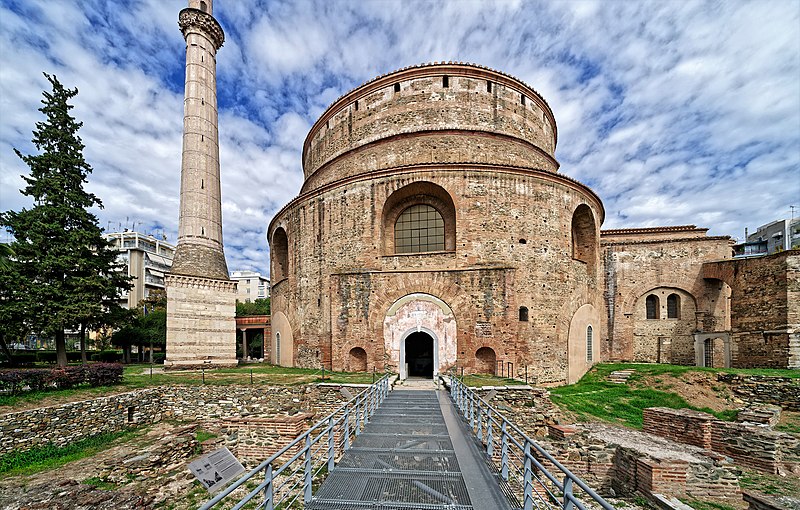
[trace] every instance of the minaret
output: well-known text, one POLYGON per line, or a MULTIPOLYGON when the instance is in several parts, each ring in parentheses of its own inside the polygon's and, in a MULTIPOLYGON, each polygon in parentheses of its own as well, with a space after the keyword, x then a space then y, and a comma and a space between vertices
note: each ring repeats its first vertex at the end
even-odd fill
POLYGON ((235 365, 235 307, 236 285, 229 277, 223 249, 217 104, 216 95, 216 53, 224 41, 224 32, 212 13, 212 0, 189 0, 189 7, 179 13, 179 25, 186 42, 186 68, 178 244, 172 267, 166 278, 167 302, 167 352, 166 367, 178 368, 202 365, 235 365))

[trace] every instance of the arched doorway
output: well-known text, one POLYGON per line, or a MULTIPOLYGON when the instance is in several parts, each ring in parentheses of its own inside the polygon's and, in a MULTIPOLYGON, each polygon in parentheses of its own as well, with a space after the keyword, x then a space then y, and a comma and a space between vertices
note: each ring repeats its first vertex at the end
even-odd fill
POLYGON ((415 331, 406 336, 403 347, 403 361, 405 365, 407 377, 416 377, 433 378, 435 365, 435 342, 433 337, 429 334, 423 331, 415 331))

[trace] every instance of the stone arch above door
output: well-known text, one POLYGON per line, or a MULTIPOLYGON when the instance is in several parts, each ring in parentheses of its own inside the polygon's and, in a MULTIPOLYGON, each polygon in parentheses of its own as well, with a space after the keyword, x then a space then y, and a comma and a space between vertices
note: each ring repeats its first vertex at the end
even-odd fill
POLYGON ((405 367, 401 366, 401 352, 403 348, 403 342, 410 333, 425 331, 435 339, 435 358, 434 375, 441 373, 456 363, 457 355, 457 328, 454 314, 449 305, 437 297, 429 294, 421 293, 412 293, 397 299, 388 309, 383 322, 384 344, 388 367, 402 376, 406 374, 405 367))

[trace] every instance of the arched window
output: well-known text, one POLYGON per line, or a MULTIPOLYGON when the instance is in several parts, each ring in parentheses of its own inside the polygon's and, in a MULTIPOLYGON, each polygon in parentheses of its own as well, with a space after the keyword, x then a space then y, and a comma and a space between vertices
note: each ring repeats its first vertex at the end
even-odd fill
POLYGON ((279 227, 275 231, 272 238, 271 253, 273 264, 271 277, 274 283, 288 276, 288 238, 284 229, 279 227))
POLYGON ((652 294, 647 296, 646 301, 646 319, 659 319, 659 298, 655 295, 652 294))
POLYGON ((585 203, 578 206, 573 214, 571 227, 572 239, 572 258, 586 263, 590 269, 593 269, 596 257, 597 241, 597 236, 594 217, 590 208, 585 203))
POLYGON ((668 296, 667 301, 667 317, 673 319, 680 319, 680 297, 676 294, 673 293, 668 296))
POLYGON ((205 1, 200 1, 200 10, 204 12, 207 12, 207 5, 205 1))
POLYGON ((281 362, 281 336, 280 332, 276 332, 276 359, 275 364, 280 366, 281 362))
POLYGON ((400 215, 395 224, 395 245, 397 253, 411 253, 441 251, 445 250, 445 232, 443 216, 433 207, 426 204, 418 204, 406 208, 400 215))
POLYGON ((593 329, 591 325, 588 325, 586 332, 586 360, 591 363, 593 360, 593 329))
POLYGON ((426 181, 418 181, 407 185, 391 193, 385 201, 382 212, 382 234, 385 255, 447 251, 455 251, 456 237, 456 215, 454 203, 448 192, 439 185, 426 181))
POLYGON ((529 319, 529 312, 527 307, 523 306, 519 308, 519 321, 528 321, 529 319))

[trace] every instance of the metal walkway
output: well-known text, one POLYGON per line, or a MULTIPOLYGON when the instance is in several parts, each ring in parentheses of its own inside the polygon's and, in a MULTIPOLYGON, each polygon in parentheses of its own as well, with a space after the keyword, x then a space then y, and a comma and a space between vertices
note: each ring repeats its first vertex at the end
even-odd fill
POLYGON ((313 500, 304 507, 309 510, 396 510, 407 509, 434 510, 438 509, 461 510, 506 509, 510 508, 488 467, 483 454, 474 441, 446 393, 432 390, 398 390, 389 394, 314 495, 313 500))

